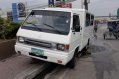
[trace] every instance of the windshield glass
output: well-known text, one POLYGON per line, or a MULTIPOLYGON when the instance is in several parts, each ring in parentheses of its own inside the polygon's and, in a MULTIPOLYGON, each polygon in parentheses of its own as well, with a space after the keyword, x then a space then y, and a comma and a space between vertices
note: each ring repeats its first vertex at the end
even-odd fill
POLYGON ((59 34, 68 35, 70 28, 70 23, 71 13, 69 12, 53 11, 49 11, 45 10, 46 11, 42 10, 35 10, 31 12, 31 13, 26 20, 23 25, 24 26, 20 28, 25 29, 31 30, 45 32, 59 34))

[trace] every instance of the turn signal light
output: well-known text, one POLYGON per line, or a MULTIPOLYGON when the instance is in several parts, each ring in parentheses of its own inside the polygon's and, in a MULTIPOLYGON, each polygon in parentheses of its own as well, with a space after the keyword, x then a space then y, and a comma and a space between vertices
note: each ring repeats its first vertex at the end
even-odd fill
POLYGON ((61 60, 57 60, 58 63, 61 64, 62 64, 62 61, 61 60))
POLYGON ((57 44, 57 49, 62 51, 69 50, 69 47, 71 46, 62 44, 57 44))
POLYGON ((69 45, 65 45, 65 49, 68 50, 69 49, 69 45))

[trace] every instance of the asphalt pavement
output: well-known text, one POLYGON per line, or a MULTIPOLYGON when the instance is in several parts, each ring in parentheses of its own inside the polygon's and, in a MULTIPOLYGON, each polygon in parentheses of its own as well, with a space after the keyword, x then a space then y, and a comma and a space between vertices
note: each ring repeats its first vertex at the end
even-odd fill
POLYGON ((92 54, 90 55, 86 55, 81 57, 77 59, 78 62, 75 68, 76 69, 70 69, 64 66, 60 66, 58 67, 51 73, 46 76, 45 79, 119 79, 119 40, 112 39, 108 40, 104 40, 103 37, 103 33, 108 30, 107 29, 106 25, 102 25, 104 24, 98 26, 97 40, 95 39, 93 39, 91 47, 91 50, 92 54))
POLYGON ((46 62, 40 61, 34 61, 30 58, 26 56, 22 55, 17 55, 17 54, 9 58, 5 59, 1 61, 0 62, 0 79, 30 79, 34 77, 31 77, 39 73, 38 71, 42 68, 45 63, 46 62), (27 77, 29 78, 24 78, 27 77))
MULTIPOLYGON (((105 25, 99 25, 97 36, 97 39, 93 39, 92 43, 91 48, 90 47, 92 53, 91 55, 87 55, 81 56, 81 57, 77 59, 77 64, 75 68, 73 69, 67 68, 69 67, 59 65, 50 73, 46 75, 44 79, 119 79, 119 40, 112 39, 108 40, 104 40, 103 37, 103 33, 107 30, 105 25)), ((17 54, 13 56, 4 60, 0 61, 0 79, 22 79, 27 76, 31 76, 35 73, 38 72, 39 68, 40 70, 46 62, 40 61, 35 62, 29 57, 22 55, 17 55, 17 54)))

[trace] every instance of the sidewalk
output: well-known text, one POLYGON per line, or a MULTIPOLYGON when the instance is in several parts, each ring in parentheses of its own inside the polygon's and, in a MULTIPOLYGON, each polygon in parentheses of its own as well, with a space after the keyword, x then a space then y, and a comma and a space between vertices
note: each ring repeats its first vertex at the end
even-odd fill
POLYGON ((15 54, 14 46, 15 44, 15 39, 10 39, 12 40, 4 40, 6 41, 0 40, 0 60, 7 58, 15 54))

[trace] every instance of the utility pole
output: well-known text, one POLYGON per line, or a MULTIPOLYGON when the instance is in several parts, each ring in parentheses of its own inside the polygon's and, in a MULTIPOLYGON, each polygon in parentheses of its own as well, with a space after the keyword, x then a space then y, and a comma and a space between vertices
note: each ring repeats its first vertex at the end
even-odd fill
POLYGON ((84 5, 86 10, 88 10, 88 4, 87 0, 84 0, 84 5))
POLYGON ((85 1, 81 0, 81 7, 83 10, 84 3, 84 2, 85 1))
POLYGON ((81 8, 84 9, 88 10, 88 5, 90 2, 90 0, 81 0, 81 8))

